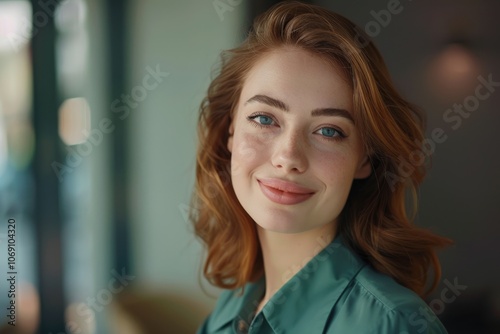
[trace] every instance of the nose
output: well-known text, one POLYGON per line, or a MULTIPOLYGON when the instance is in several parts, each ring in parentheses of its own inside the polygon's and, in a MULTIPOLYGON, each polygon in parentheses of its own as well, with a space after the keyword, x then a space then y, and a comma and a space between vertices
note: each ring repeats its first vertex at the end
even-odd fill
POLYGON ((274 167, 279 169, 286 173, 293 172, 298 173, 302 173, 307 169, 308 165, 306 150, 306 141, 298 131, 288 131, 288 133, 284 133, 275 139, 274 150, 271 160, 274 167))

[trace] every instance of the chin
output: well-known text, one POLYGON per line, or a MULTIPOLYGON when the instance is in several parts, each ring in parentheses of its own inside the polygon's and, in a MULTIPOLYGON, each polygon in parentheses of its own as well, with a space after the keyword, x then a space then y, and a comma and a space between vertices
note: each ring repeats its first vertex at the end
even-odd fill
POLYGON ((305 232, 299 228, 292 228, 289 226, 265 226, 258 224, 262 229, 268 232, 278 233, 287 234, 295 234, 303 232, 305 232))
POLYGON ((264 219, 254 219, 255 223, 262 229, 271 232, 289 234, 293 234, 303 232, 308 228, 302 224, 300 224, 294 219, 287 218, 285 217, 274 219, 267 217, 264 219))

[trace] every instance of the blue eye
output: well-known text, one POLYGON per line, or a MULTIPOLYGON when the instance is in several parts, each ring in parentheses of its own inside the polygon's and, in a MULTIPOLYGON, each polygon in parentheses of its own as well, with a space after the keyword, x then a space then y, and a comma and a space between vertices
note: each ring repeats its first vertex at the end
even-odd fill
POLYGON ((261 116, 257 116, 256 118, 260 119, 260 124, 265 125, 271 125, 273 121, 271 118, 263 115, 259 115, 261 116))
POLYGON ((317 131, 321 136, 324 140, 331 141, 341 141, 345 139, 346 135, 342 132, 332 127, 324 127, 317 131))
POLYGON ((263 127, 272 126, 273 120, 271 117, 263 115, 256 115, 252 116, 249 116, 248 119, 252 124, 258 127, 263 127), (254 120, 258 119, 257 120, 257 121, 254 120))
POLYGON ((340 135, 340 132, 333 128, 323 127, 325 128, 321 128, 321 134, 327 137, 334 137, 336 135, 340 135))

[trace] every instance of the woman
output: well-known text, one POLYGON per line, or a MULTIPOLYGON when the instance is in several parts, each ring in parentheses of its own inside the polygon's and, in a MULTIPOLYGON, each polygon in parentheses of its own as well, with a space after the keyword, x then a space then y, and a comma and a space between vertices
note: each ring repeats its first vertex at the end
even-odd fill
POLYGON ((392 85, 385 65, 377 49, 353 23, 339 15, 319 7, 295 2, 279 3, 257 19, 248 37, 241 46, 224 53, 220 72, 212 82, 201 107, 195 188, 191 216, 197 234, 208 249, 203 275, 213 284, 224 289, 213 312, 199 329, 199 334, 232 333, 446 333, 444 327, 421 298, 434 289, 440 278, 440 266, 434 249, 449 245, 449 240, 414 226, 405 205, 405 195, 414 195, 424 176, 424 157, 420 146, 423 140, 422 118, 416 108, 401 98, 392 85), (429 268, 435 269, 431 284, 427 286, 429 268))

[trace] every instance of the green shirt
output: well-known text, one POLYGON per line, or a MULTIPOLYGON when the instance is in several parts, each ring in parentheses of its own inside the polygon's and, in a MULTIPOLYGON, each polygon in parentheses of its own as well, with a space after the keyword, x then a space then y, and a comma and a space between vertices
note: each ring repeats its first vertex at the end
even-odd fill
POLYGON ((334 240, 312 259, 296 274, 281 287, 257 315, 253 317, 257 306, 264 294, 265 284, 264 277, 255 282, 246 284, 242 297, 237 294, 240 289, 222 291, 213 311, 198 330, 197 334, 232 334, 236 333, 263 334, 321 334, 325 333, 348 334, 381 333, 388 334, 447 333, 445 328, 427 305, 418 295, 394 281, 391 277, 380 273, 364 261, 343 242, 341 237, 337 236, 334 240))

